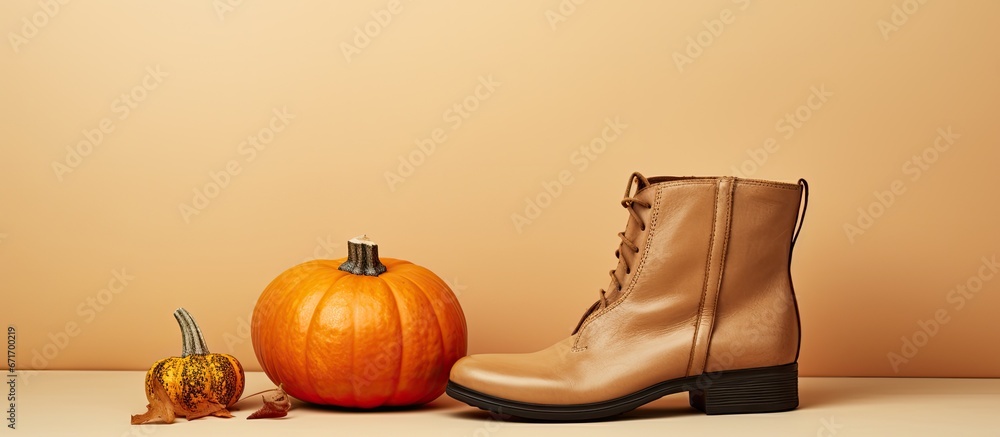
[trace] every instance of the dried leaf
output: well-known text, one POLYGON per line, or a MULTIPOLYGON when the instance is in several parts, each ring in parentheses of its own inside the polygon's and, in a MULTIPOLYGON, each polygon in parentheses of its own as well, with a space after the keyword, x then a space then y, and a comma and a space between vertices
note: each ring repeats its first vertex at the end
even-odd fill
POLYGON ((232 418, 233 416, 228 409, 224 408, 221 409, 216 411, 212 413, 212 416, 219 417, 228 418, 232 418))
POLYGON ((152 387, 154 394, 154 399, 148 404, 146 413, 131 416, 131 424, 135 425, 148 423, 158 421, 168 424, 172 423, 175 419, 175 415, 172 404, 164 388, 158 379, 154 378, 152 387))
POLYGON ((223 404, 213 401, 205 401, 199 403, 193 412, 186 415, 187 420, 193 420, 210 415, 218 417, 233 417, 223 404))
POLYGON ((262 396, 263 403, 262 407, 246 418, 248 419, 271 418, 276 418, 285 417, 291 406, 290 399, 281 386, 262 396))

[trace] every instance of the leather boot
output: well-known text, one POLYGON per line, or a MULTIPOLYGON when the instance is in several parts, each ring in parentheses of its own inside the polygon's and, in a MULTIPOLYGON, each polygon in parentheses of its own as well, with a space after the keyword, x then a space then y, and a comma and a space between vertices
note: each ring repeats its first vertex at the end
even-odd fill
POLYGON ((534 353, 471 355, 460 360, 452 367, 447 392, 451 397, 494 413, 541 420, 575 421, 599 419, 623 413, 668 394, 687 391, 692 406, 708 414, 754 413, 791 410, 798 406, 797 363, 800 342, 799 317, 790 275, 791 251, 801 226, 800 207, 804 218, 809 189, 804 179, 795 184, 727 177, 645 177, 635 172, 629 179, 622 204, 630 215, 617 252, 618 266, 610 272, 610 285, 586 312, 570 336, 552 346, 534 353))

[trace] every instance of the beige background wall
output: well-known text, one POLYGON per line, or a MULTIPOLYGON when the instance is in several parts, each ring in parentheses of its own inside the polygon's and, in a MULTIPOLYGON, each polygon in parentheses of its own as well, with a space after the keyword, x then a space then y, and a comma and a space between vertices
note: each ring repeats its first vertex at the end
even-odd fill
POLYGON ((803 319, 802 374, 813 375, 999 376, 1000 281, 982 264, 1000 251, 995 184, 998 142, 1000 3, 989 1, 710 1, 704 2, 438 1, 274 2, 222 0, 195 2, 0 2, 0 28, 8 44, 0 48, 0 257, 1 323, 16 325, 21 366, 54 369, 141 369, 163 356, 179 353, 180 339, 170 311, 181 305, 193 311, 214 351, 234 353, 249 369, 257 369, 245 323, 260 291, 280 271, 310 257, 342 257, 346 239, 365 232, 381 243, 382 253, 426 265, 454 285, 469 319, 471 352, 535 350, 566 335, 606 281, 626 213, 618 204, 628 173, 713 175, 730 174, 791 181, 803 176, 811 182, 813 198, 793 266, 803 319), (518 229, 511 218, 562 173, 572 179, 553 201, 518 229), (595 141, 609 121, 621 132, 605 146, 595 141), (959 283, 980 291, 960 295, 959 283), (922 346, 904 349, 903 336, 922 346), (877 216, 859 218, 859 207, 877 216), (890 352, 908 360, 891 363, 890 352))

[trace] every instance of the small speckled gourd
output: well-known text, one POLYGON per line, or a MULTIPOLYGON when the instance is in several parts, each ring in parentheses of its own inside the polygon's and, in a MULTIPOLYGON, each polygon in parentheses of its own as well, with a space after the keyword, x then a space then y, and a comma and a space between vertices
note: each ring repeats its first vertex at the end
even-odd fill
POLYGON ((200 329, 187 310, 180 308, 173 313, 180 327, 183 341, 181 357, 172 357, 159 360, 147 372, 145 380, 145 388, 147 399, 152 403, 156 396, 153 391, 153 378, 158 379, 172 403, 175 413, 179 416, 188 416, 203 411, 205 405, 215 403, 228 407, 238 401, 244 389, 245 377, 242 365, 232 355, 209 352, 200 329))

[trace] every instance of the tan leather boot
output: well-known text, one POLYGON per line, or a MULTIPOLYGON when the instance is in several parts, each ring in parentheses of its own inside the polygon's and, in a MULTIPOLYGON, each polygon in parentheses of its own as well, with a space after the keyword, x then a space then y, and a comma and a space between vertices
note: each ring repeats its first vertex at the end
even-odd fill
POLYGON ((809 188, 803 179, 794 184, 728 177, 645 177, 635 172, 629 179, 622 204, 630 215, 617 252, 618 267, 610 272, 612 284, 586 312, 571 336, 542 351, 523 354, 488 354, 465 357, 453 366, 446 392, 455 399, 495 413, 542 420, 594 420, 623 413, 668 394, 688 391, 691 405, 708 414, 722 414, 784 411, 798 407, 797 362, 800 340, 798 312, 789 271, 791 251, 800 228, 799 207, 809 188))

